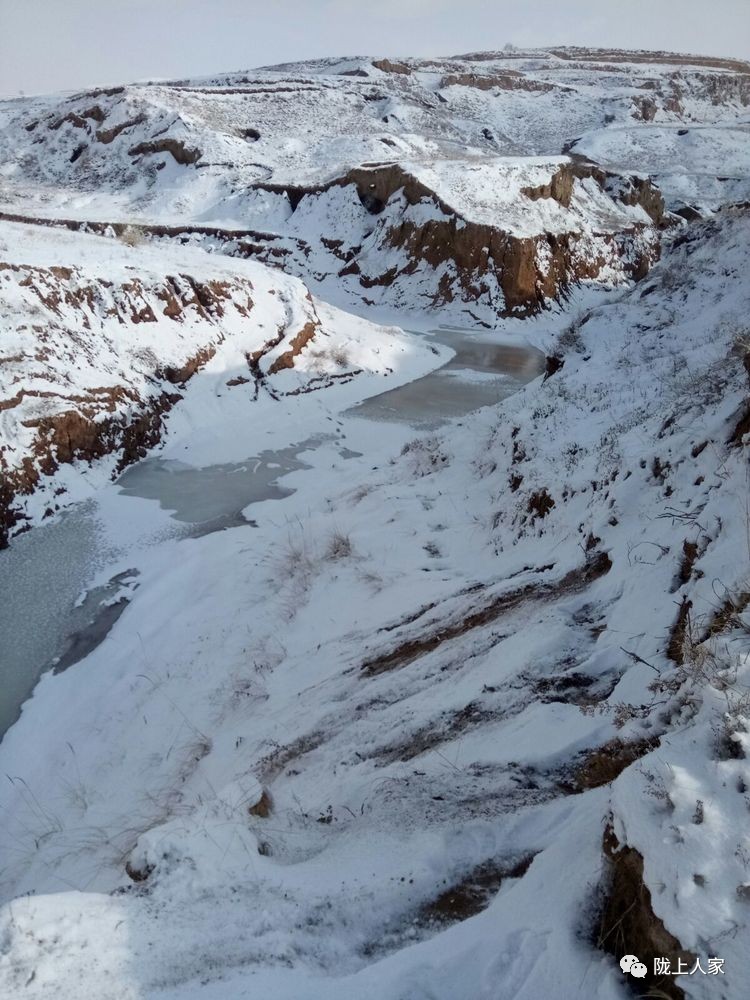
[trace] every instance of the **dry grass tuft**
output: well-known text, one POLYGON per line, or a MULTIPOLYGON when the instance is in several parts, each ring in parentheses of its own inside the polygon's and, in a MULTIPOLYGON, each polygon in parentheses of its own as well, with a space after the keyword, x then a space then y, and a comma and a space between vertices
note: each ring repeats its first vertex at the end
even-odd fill
POLYGON ((350 536, 336 529, 331 535, 326 546, 324 554, 324 559, 328 561, 335 561, 352 557, 353 552, 353 548, 350 536))
POLYGON ((146 239, 146 235, 143 227, 135 224, 127 224, 119 235, 119 240, 126 245, 132 247, 136 247, 142 245, 146 239))

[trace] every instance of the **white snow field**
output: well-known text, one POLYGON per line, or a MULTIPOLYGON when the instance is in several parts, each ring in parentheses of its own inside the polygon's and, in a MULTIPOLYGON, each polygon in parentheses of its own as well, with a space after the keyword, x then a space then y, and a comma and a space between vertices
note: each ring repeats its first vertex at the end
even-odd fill
POLYGON ((339 59, 90 93, 13 100, 0 109, 0 523, 0 727, 0 996, 33 1000, 623 1000, 632 995, 742 1000, 750 980, 750 617, 750 524, 747 441, 750 430, 750 221, 747 135, 750 67, 729 60, 583 49, 546 49, 427 60, 339 59))

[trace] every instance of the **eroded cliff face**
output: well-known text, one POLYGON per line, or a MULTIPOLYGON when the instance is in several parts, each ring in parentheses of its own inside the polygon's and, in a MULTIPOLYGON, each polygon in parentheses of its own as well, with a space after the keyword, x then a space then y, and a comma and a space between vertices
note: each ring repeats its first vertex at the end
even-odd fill
MULTIPOLYGON (((103 412, 97 399, 87 404, 73 399, 68 401, 75 407, 51 416, 41 417, 26 424, 35 432, 31 454, 23 457, 19 465, 10 470, 2 469, 0 488, 0 548, 7 546, 11 533, 17 533, 30 518, 23 510, 21 499, 32 495, 44 476, 53 476, 60 466, 78 461, 92 462, 113 454, 117 455, 116 472, 146 456, 148 450, 159 443, 163 429, 163 418, 172 406, 182 398, 181 394, 165 391, 144 400, 124 389, 115 389, 110 392, 103 412)), ((64 487, 57 487, 42 516, 50 516, 61 507, 57 499, 66 492, 64 487)))
POLYGON ((564 296, 573 284, 643 278, 660 253, 659 230, 668 223, 659 191, 645 177, 613 175, 587 163, 565 163, 552 169, 545 184, 520 186, 514 210, 539 215, 538 232, 522 236, 498 213, 496 222, 479 221, 458 209, 405 166, 392 163, 350 170, 336 180, 316 188, 263 187, 288 199, 292 214, 280 235, 255 234, 255 240, 232 243, 233 233, 225 233, 222 242, 226 252, 256 256, 307 278, 314 273, 335 275, 351 294, 365 300, 399 304, 407 292, 415 293, 424 307, 438 308, 449 303, 463 303, 487 323, 500 316, 529 316, 564 296), (584 197, 597 197, 607 206, 603 225, 591 224, 576 204, 584 197), (545 228, 546 200, 555 210, 555 226, 545 228), (343 199, 347 211, 339 211, 343 199))
POLYGON ((246 440, 249 455, 258 445, 252 431, 257 412, 279 405, 280 415, 288 415, 281 399, 392 372, 403 345, 395 332, 349 315, 343 323, 339 311, 316 300, 302 282, 258 264, 178 246, 180 237, 165 228, 138 231, 138 246, 129 245, 129 227, 88 226, 96 235, 72 232, 83 225, 58 220, 45 226, 0 222, 0 323, 4 332, 0 359, 0 548, 15 535, 81 498, 162 443, 169 429, 166 417, 180 403, 171 420, 190 439, 214 421, 234 420, 232 434, 246 440))
MULTIPOLYGON (((438 276, 431 302, 436 306, 456 300, 469 304, 495 306, 498 316, 529 316, 563 296, 571 285, 597 279, 607 270, 622 277, 642 278, 659 255, 658 241, 646 226, 639 225, 619 233, 589 235, 573 232, 559 234, 545 233, 530 237, 515 237, 495 227, 471 223, 463 225, 455 217, 417 225, 407 220, 389 230, 387 240, 392 247, 402 250, 409 261, 392 276, 387 272, 379 279, 386 283, 414 273, 425 262, 438 276)), ((373 278, 360 277, 366 288, 373 278)))
MULTIPOLYGON (((52 477, 61 465, 115 456, 116 472, 145 455, 160 439, 164 416, 182 396, 175 387, 181 386, 211 359, 225 335, 221 326, 228 313, 245 320, 253 309, 251 282, 200 281, 184 273, 160 279, 138 275, 124 282, 91 276, 76 267, 0 263, 0 294, 4 316, 15 322, 22 349, 3 359, 3 397, 0 401, 0 418, 6 442, 0 449, 0 547, 7 544, 9 533, 25 519, 17 498, 31 495, 43 477, 52 477), (172 343, 161 353, 158 336, 138 336, 139 326, 175 327, 164 339, 172 343), (196 326, 201 327, 200 337, 193 336, 196 326)), ((51 514, 58 506, 53 498, 47 510, 51 514)))
POLYGON ((720 74, 701 71, 687 71, 683 70, 671 73, 665 77, 656 77, 644 80, 640 85, 645 95, 633 98, 633 118, 651 122, 660 112, 670 114, 687 121, 691 120, 686 114, 686 104, 692 100, 700 100, 716 107, 731 105, 746 107, 750 102, 750 71, 720 74))
POLYGON ((697 956, 683 947, 654 912, 652 904, 652 895, 644 879, 644 858, 637 850, 620 844, 609 825, 603 837, 604 869, 604 892, 596 943, 598 947, 618 961, 625 955, 636 955, 648 970, 641 984, 644 989, 655 990, 653 995, 676 1000, 683 1000, 685 995, 678 981, 671 975, 658 975, 654 973, 656 959, 666 960, 671 968, 692 968, 697 956))
POLYGON ((447 74, 442 80, 442 87, 459 86, 470 87, 487 91, 498 89, 503 90, 523 90, 533 92, 548 92, 555 89, 554 85, 540 81, 527 79, 521 72, 510 70, 487 75, 472 73, 457 73, 447 74))
MULTIPOLYGON (((613 283, 641 279, 660 255, 660 230, 675 220, 665 210, 660 191, 645 177, 612 174, 586 162, 563 162, 550 167, 542 184, 525 184, 519 179, 511 217, 538 220, 520 233, 503 211, 461 211, 407 166, 391 163, 355 168, 318 187, 258 184, 249 196, 272 196, 286 206, 286 219, 274 232, 195 225, 142 224, 138 231, 143 239, 199 242, 209 250, 260 260, 313 283, 335 278, 354 300, 399 306, 409 303, 431 310, 454 303, 487 325, 504 316, 528 317, 565 296, 573 285, 591 282, 613 283), (597 210, 589 217, 589 204, 597 210)), ((117 222, 33 219, 37 222, 123 237, 126 226, 117 222)))

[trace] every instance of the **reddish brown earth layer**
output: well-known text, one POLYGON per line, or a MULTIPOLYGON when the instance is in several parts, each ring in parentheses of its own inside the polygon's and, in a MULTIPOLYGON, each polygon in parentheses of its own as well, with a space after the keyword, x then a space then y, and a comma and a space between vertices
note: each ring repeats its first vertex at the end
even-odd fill
MULTIPOLYGON (((33 399, 55 401, 56 407, 47 413, 35 409, 20 423, 34 434, 29 452, 16 465, 10 461, 6 450, 0 449, 0 547, 7 545, 10 532, 25 518, 15 500, 33 493, 43 476, 51 476, 60 466, 80 460, 90 462, 116 453, 116 471, 141 458, 161 439, 164 416, 182 396, 171 386, 181 386, 209 361, 224 338, 220 321, 230 309, 247 318, 253 306, 250 281, 199 281, 186 274, 150 281, 137 277, 118 285, 101 278, 86 277, 69 267, 41 267, 0 263, 0 269, 38 299, 45 322, 36 330, 38 378, 50 381, 50 389, 21 389, 0 402, 0 411, 9 411, 33 399), (59 352, 81 351, 81 358, 88 358, 99 327, 107 320, 127 325, 157 322, 158 314, 175 323, 198 320, 206 324, 206 344, 186 355, 179 364, 160 367, 155 357, 143 357, 141 373, 144 390, 123 384, 84 387, 71 392, 66 380, 57 378, 55 364, 59 352)), ((2 358, 4 365, 19 362, 24 358, 2 358)))

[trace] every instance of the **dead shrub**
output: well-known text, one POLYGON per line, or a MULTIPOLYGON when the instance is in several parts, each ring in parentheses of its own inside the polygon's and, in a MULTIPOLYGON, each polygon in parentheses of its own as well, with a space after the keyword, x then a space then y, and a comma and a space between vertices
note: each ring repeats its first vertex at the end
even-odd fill
POLYGON ((350 365, 350 359, 348 351, 343 345, 339 344, 325 349, 309 350, 308 355, 311 362, 312 369, 319 374, 323 374, 330 369, 331 364, 340 369, 347 369, 350 365))
POLYGON ((555 505, 555 501, 545 487, 529 496, 527 506, 527 512, 532 515, 533 519, 540 518, 544 518, 552 509, 555 505))
POLYGON ((564 329, 559 336, 557 341, 557 345, 562 354, 573 352, 580 354, 585 353, 585 344, 579 330, 579 324, 574 322, 564 329))
POLYGON ((443 449, 441 440, 435 436, 418 438, 404 445, 401 452, 407 459, 411 474, 415 478, 422 478, 448 465, 450 459, 443 449))
POLYGON ((141 226, 134 224, 127 224, 121 231, 119 235, 119 241, 130 247, 136 247, 142 245, 146 239, 146 235, 145 230, 141 226))
POLYGON ((345 368, 349 366, 350 362, 349 354, 343 345, 337 345, 331 349, 330 354, 331 359, 338 368, 345 368))

